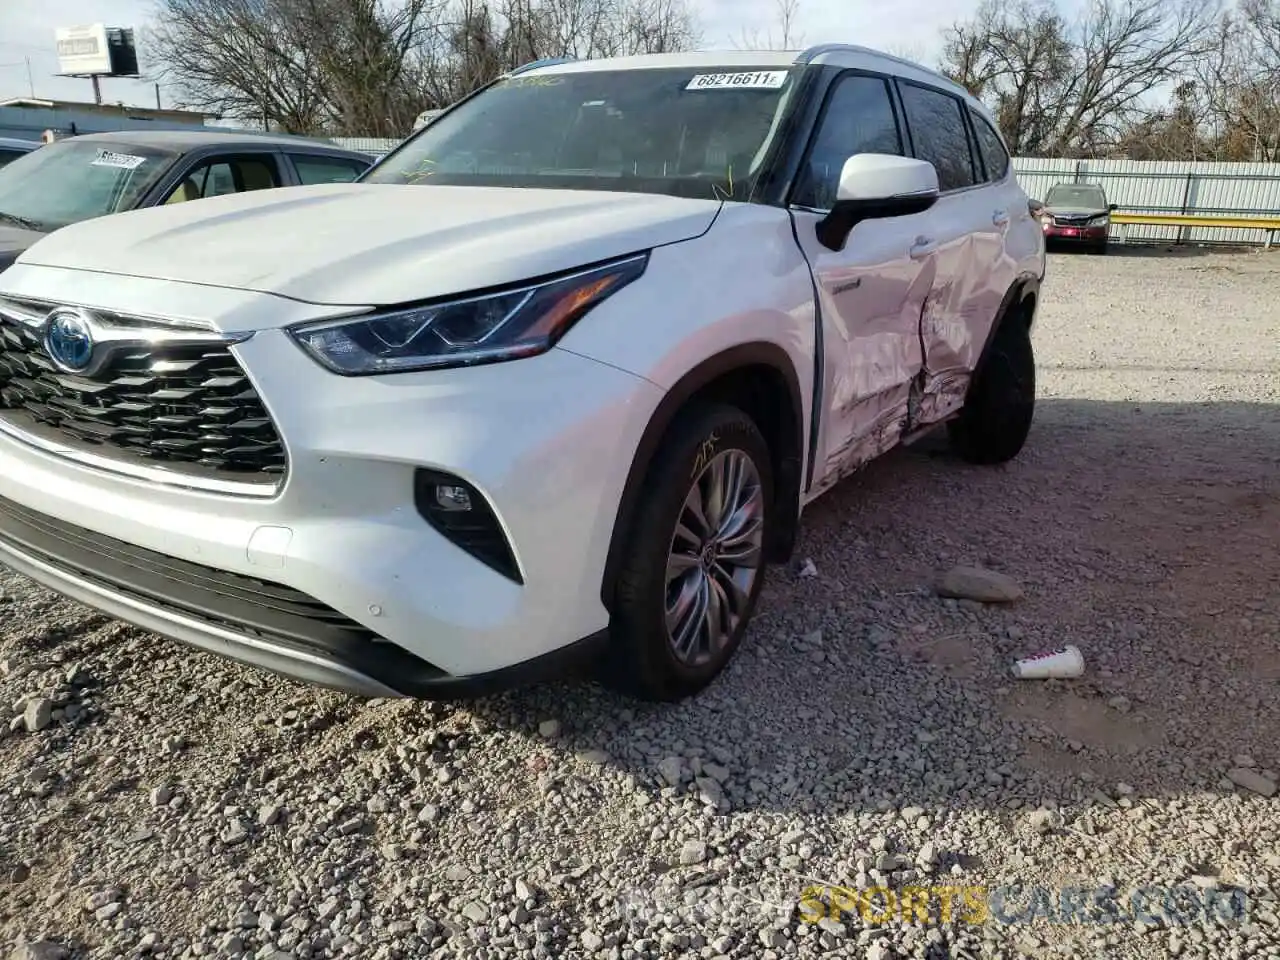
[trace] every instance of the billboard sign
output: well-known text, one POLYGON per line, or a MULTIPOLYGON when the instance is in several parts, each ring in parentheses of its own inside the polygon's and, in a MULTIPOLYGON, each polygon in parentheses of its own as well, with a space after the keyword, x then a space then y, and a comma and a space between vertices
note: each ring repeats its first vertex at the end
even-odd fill
POLYGON ((57 28, 55 32, 60 74, 66 75, 108 75, 112 73, 111 51, 108 43, 107 30, 104 24, 98 23, 89 25, 57 28))

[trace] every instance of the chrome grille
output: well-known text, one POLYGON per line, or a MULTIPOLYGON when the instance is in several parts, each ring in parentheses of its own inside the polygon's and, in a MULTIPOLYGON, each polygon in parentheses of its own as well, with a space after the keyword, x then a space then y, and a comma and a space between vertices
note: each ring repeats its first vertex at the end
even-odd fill
POLYGON ((0 422, 25 436, 73 455, 81 451, 120 467, 159 468, 191 478, 234 481, 274 488, 286 471, 286 454, 278 433, 257 392, 223 338, 211 330, 174 326, 102 313, 91 314, 114 338, 110 356, 99 368, 82 375, 63 372, 51 360, 45 348, 42 327, 44 314, 55 305, 0 299, 0 422))

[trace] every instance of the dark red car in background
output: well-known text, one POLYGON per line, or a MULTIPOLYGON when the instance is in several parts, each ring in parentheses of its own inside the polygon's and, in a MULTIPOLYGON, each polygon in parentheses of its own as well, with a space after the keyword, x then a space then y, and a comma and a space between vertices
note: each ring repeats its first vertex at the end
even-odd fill
POLYGON ((1079 245, 1105 255, 1108 246, 1111 212, 1117 209, 1117 205, 1109 202, 1101 185, 1092 183, 1060 183, 1053 186, 1044 199, 1040 216, 1047 245, 1079 245))

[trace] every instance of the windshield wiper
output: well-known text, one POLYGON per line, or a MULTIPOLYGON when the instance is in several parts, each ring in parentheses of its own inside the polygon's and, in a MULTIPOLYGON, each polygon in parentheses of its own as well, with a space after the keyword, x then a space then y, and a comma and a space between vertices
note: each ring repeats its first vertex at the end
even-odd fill
POLYGON ((16 215, 0 211, 0 221, 6 221, 17 225, 25 229, 37 232, 44 232, 43 227, 39 222, 16 215))

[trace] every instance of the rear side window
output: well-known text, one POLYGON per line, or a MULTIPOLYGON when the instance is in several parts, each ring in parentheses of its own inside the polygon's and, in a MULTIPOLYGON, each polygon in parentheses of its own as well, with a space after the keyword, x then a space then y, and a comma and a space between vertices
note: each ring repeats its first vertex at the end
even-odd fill
POLYGON ((367 164, 341 158, 290 154, 290 158, 297 172, 300 183, 306 185, 353 181, 367 168, 367 164))
POLYGON ((1008 171, 1010 159, 999 136, 989 123, 982 117, 971 110, 970 114, 979 149, 986 172, 986 178, 990 181, 998 181, 1003 179, 1008 171))
POLYGON ((849 74, 838 80, 832 91, 796 188, 794 203, 825 211, 833 206, 843 165, 851 156, 862 153, 903 154, 903 147, 886 81, 879 77, 849 74))
POLYGON ((8 163, 24 155, 22 152, 0 148, 0 167, 4 166, 8 163))
POLYGON ((900 90, 907 122, 918 158, 931 162, 937 170, 940 190, 944 192, 971 186, 977 182, 960 100, 946 93, 901 81, 900 90))

